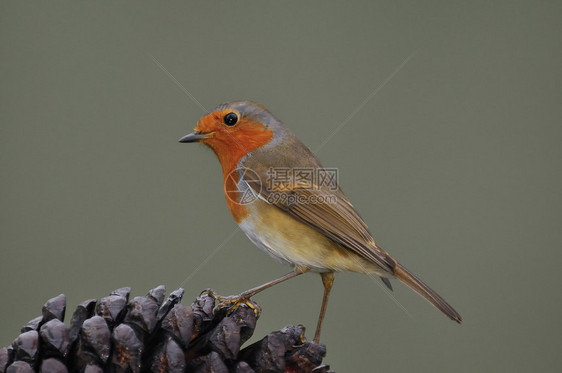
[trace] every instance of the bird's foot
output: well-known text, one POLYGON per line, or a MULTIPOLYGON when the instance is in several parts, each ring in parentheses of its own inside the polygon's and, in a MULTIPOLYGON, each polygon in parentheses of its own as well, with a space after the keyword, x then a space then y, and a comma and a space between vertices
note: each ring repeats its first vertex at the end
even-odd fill
POLYGON ((298 328, 302 329, 301 330, 301 334, 300 332, 299 339, 300 345, 303 345, 307 343, 308 341, 305 336, 306 329, 304 325, 300 324, 299 323, 298 328))
POLYGON ((203 295, 207 295, 214 299, 215 299, 215 305, 213 309, 213 313, 225 312, 228 316, 240 307, 247 307, 253 310, 256 317, 260 317, 259 316, 262 310, 260 306, 242 293, 238 295, 225 296, 221 296, 217 294, 211 289, 207 289, 200 294, 203 295))

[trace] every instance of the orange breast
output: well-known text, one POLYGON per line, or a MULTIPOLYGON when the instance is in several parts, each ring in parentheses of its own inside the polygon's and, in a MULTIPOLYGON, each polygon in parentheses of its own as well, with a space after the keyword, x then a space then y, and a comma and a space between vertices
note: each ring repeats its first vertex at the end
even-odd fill
POLYGON ((239 180, 239 174, 234 170, 223 176, 223 183, 226 203, 233 217, 238 224, 245 218, 248 216, 249 212, 245 205, 245 201, 243 201, 243 192, 239 190, 237 185, 239 180))
MULTIPOLYGON (((239 175, 236 170, 239 166, 240 160, 254 150, 268 143, 272 140, 274 135, 273 131, 262 124, 258 122, 253 122, 246 118, 242 118, 239 124, 233 128, 216 127, 211 136, 201 141, 213 150, 217 156, 221 165, 223 173, 223 183, 226 201, 228 207, 237 223, 240 223, 248 214, 248 210, 243 203, 249 202, 240 200, 246 196, 243 191, 239 191, 237 186, 239 179, 239 175)), ((205 117, 198 126, 205 129, 207 125, 206 121, 210 120, 205 117)))

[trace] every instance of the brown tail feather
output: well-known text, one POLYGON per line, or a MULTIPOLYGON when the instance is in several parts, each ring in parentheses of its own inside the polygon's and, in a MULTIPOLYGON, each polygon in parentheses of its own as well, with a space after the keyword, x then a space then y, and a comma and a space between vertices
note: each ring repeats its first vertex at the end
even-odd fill
POLYGON ((461 323, 462 319, 459 313, 434 291, 404 267, 397 262, 394 268, 394 273, 396 277, 426 299, 450 318, 456 322, 461 323))

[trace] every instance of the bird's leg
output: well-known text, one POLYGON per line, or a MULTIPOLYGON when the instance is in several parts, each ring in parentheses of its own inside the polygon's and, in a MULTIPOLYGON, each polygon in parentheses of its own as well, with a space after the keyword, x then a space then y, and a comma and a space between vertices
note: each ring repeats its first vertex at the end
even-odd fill
POLYGON ((240 294, 239 297, 246 299, 248 299, 262 291, 275 285, 295 277, 307 272, 311 268, 299 266, 296 266, 293 271, 277 279, 273 280, 261 285, 248 290, 240 294))
POLYGON ((231 312, 243 304, 244 304, 251 308, 258 315, 261 311, 258 305, 250 301, 250 298, 262 291, 280 283, 300 275, 309 271, 310 268, 303 266, 296 266, 294 270, 281 277, 245 291, 235 296, 222 297, 217 295, 213 292, 209 290, 205 292, 221 303, 215 306, 215 310, 218 310, 228 308, 228 312, 231 312))
POLYGON ((322 303, 320 312, 315 333, 314 340, 315 343, 319 343, 320 336, 322 324, 326 311, 329 297, 331 289, 333 285, 334 279, 334 272, 322 272, 321 276, 324 287, 324 291, 322 303))

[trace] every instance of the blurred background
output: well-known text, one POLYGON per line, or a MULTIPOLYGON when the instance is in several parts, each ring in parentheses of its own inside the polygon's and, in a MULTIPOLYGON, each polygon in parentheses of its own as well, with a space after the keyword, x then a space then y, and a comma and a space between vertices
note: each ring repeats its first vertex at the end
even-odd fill
MULTIPOLYGON (((190 132, 202 114, 226 100, 249 99, 264 104, 316 152, 326 167, 338 167, 340 184, 382 246, 432 286, 462 314, 465 323, 457 326, 404 286, 394 282, 393 298, 368 276, 349 273, 337 274, 322 336, 329 352, 324 361, 340 372, 429 372, 556 371, 562 362, 560 336, 562 237, 562 107, 562 6, 560 2, 332 1, 158 2, 0 2, 0 295, 0 346, 9 345, 26 322, 39 314, 44 301, 61 293, 67 294, 67 319, 81 300, 103 297, 117 287, 132 286, 132 295, 143 295, 151 288, 163 283, 169 292, 183 286, 187 305, 206 287, 225 295, 237 293, 290 271, 254 247, 236 226, 224 203, 219 165, 213 153, 201 145, 178 144, 178 138, 190 132)), ((312 339, 323 288, 318 275, 309 274, 272 288, 254 298, 264 309, 253 340, 293 322, 305 324, 312 339)))

